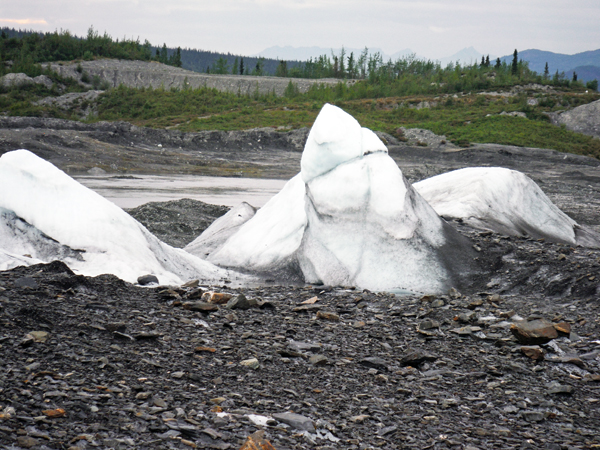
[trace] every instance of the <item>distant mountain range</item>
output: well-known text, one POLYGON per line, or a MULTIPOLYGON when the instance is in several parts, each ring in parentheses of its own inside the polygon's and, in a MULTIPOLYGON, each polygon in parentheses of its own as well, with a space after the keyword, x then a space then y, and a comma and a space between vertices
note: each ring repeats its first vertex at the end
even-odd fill
MULTIPOLYGON (((539 73, 543 73, 546 62, 548 64, 550 75, 552 75, 558 70, 559 73, 564 72, 567 77, 571 78, 574 70, 578 75, 578 79, 584 81, 590 81, 594 79, 600 80, 600 49, 592 51, 583 52, 572 55, 562 54, 534 49, 519 51, 518 56, 521 59, 529 63, 529 68, 539 73)), ((508 63, 512 61, 513 55, 500 58, 508 63)))

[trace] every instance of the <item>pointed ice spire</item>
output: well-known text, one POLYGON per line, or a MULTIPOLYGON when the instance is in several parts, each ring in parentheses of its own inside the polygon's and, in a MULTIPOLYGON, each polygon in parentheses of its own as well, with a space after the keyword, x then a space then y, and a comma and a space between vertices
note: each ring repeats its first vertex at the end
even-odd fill
POLYGON ((339 108, 326 103, 321 110, 309 133, 301 161, 301 169, 302 179, 305 183, 331 170, 342 163, 362 155, 362 129, 359 123, 350 115, 339 108))

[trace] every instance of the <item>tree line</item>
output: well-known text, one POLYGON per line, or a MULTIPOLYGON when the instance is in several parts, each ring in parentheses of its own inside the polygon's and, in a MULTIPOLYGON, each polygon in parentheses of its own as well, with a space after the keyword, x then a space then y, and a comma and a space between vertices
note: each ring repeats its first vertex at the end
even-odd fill
MULTIPOLYGON (((130 60, 155 61, 198 72, 224 74, 255 75, 259 76, 268 75, 277 76, 280 60, 251 57, 185 48, 170 48, 165 45, 155 47, 146 39, 142 44, 139 39, 114 39, 106 33, 101 35, 91 27, 85 37, 79 37, 67 31, 48 33, 2 27, 0 31, 0 61, 4 62, 11 61, 12 66, 8 67, 4 64, 0 64, 0 75, 7 72, 22 72, 32 75, 41 71, 41 67, 35 67, 44 62, 82 60, 90 60, 94 58, 112 58, 130 60)), ((292 67, 300 63, 294 60, 285 64, 292 67)))
MULTIPOLYGON (((519 59, 515 48, 512 62, 502 61, 498 58, 495 62, 490 61, 489 55, 472 64, 451 63, 443 67, 436 61, 418 58, 413 54, 393 60, 385 61, 379 52, 372 53, 366 48, 358 54, 341 49, 339 54, 322 55, 303 62, 278 60, 219 53, 185 48, 154 47, 146 40, 142 44, 139 39, 114 40, 106 33, 101 35, 91 27, 86 37, 80 38, 67 31, 42 33, 4 28, 0 29, 0 60, 6 63, 0 65, 0 75, 9 72, 23 72, 33 76, 41 74, 41 62, 82 59, 87 60, 100 57, 159 62, 199 72, 222 74, 287 77, 292 78, 334 78, 342 80, 364 80, 354 91, 361 97, 378 97, 438 93, 446 93, 483 90, 530 83, 548 84, 561 87, 587 87, 577 80, 576 72, 570 80, 558 72, 551 77, 547 69, 542 75, 530 70, 527 62, 519 59), (13 65, 7 66, 6 61, 11 61, 13 65)), ((598 90, 597 81, 586 83, 589 89, 598 90)), ((295 93, 291 86, 290 95, 295 93)))
POLYGON ((57 61, 88 60, 96 58, 111 58, 131 60, 156 61, 175 66, 181 67, 181 49, 170 50, 164 45, 160 49, 152 46, 147 40, 141 43, 139 39, 129 39, 115 40, 106 33, 102 35, 91 27, 85 37, 78 37, 67 31, 44 33, 16 30, 8 28, 0 28, 0 62, 0 73, 13 72, 22 72, 33 75, 41 71, 40 63, 57 61))

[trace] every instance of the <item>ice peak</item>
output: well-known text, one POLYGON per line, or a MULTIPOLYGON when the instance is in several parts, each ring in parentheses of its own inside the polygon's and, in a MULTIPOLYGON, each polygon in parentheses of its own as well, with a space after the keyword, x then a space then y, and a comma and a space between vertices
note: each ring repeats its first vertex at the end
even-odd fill
POLYGON ((377 135, 371 130, 367 128, 362 128, 362 154, 365 155, 378 152, 383 152, 387 153, 387 148, 377 135))
POLYGON ((338 107, 325 103, 314 123, 308 136, 301 162, 302 180, 306 182, 333 169, 342 163, 362 155, 362 129, 359 123, 353 117, 338 107))

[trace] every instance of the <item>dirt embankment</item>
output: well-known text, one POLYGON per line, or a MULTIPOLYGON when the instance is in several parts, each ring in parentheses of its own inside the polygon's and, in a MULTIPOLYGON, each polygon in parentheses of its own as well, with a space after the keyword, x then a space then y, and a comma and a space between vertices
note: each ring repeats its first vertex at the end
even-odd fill
POLYGON ((125 122, 102 122, 91 124, 55 119, 16 117, 0 117, 0 154, 24 147, 70 174, 80 174, 96 167, 110 173, 149 173, 286 178, 295 175, 299 168, 298 162, 309 129, 283 131, 267 128, 239 131, 203 131, 195 133, 185 133, 173 130, 162 130, 137 127, 125 122))
POLYGON ((247 95, 256 93, 265 94, 274 92, 276 96, 282 96, 290 81, 297 87, 298 91, 304 93, 314 84, 335 85, 340 81, 336 79, 320 79, 316 80, 261 76, 204 74, 154 62, 103 59, 76 63, 48 63, 47 65, 62 76, 74 78, 80 80, 84 72, 90 77, 98 76, 101 81, 105 81, 109 87, 117 87, 121 85, 139 88, 189 88, 208 87, 223 91, 247 95))

